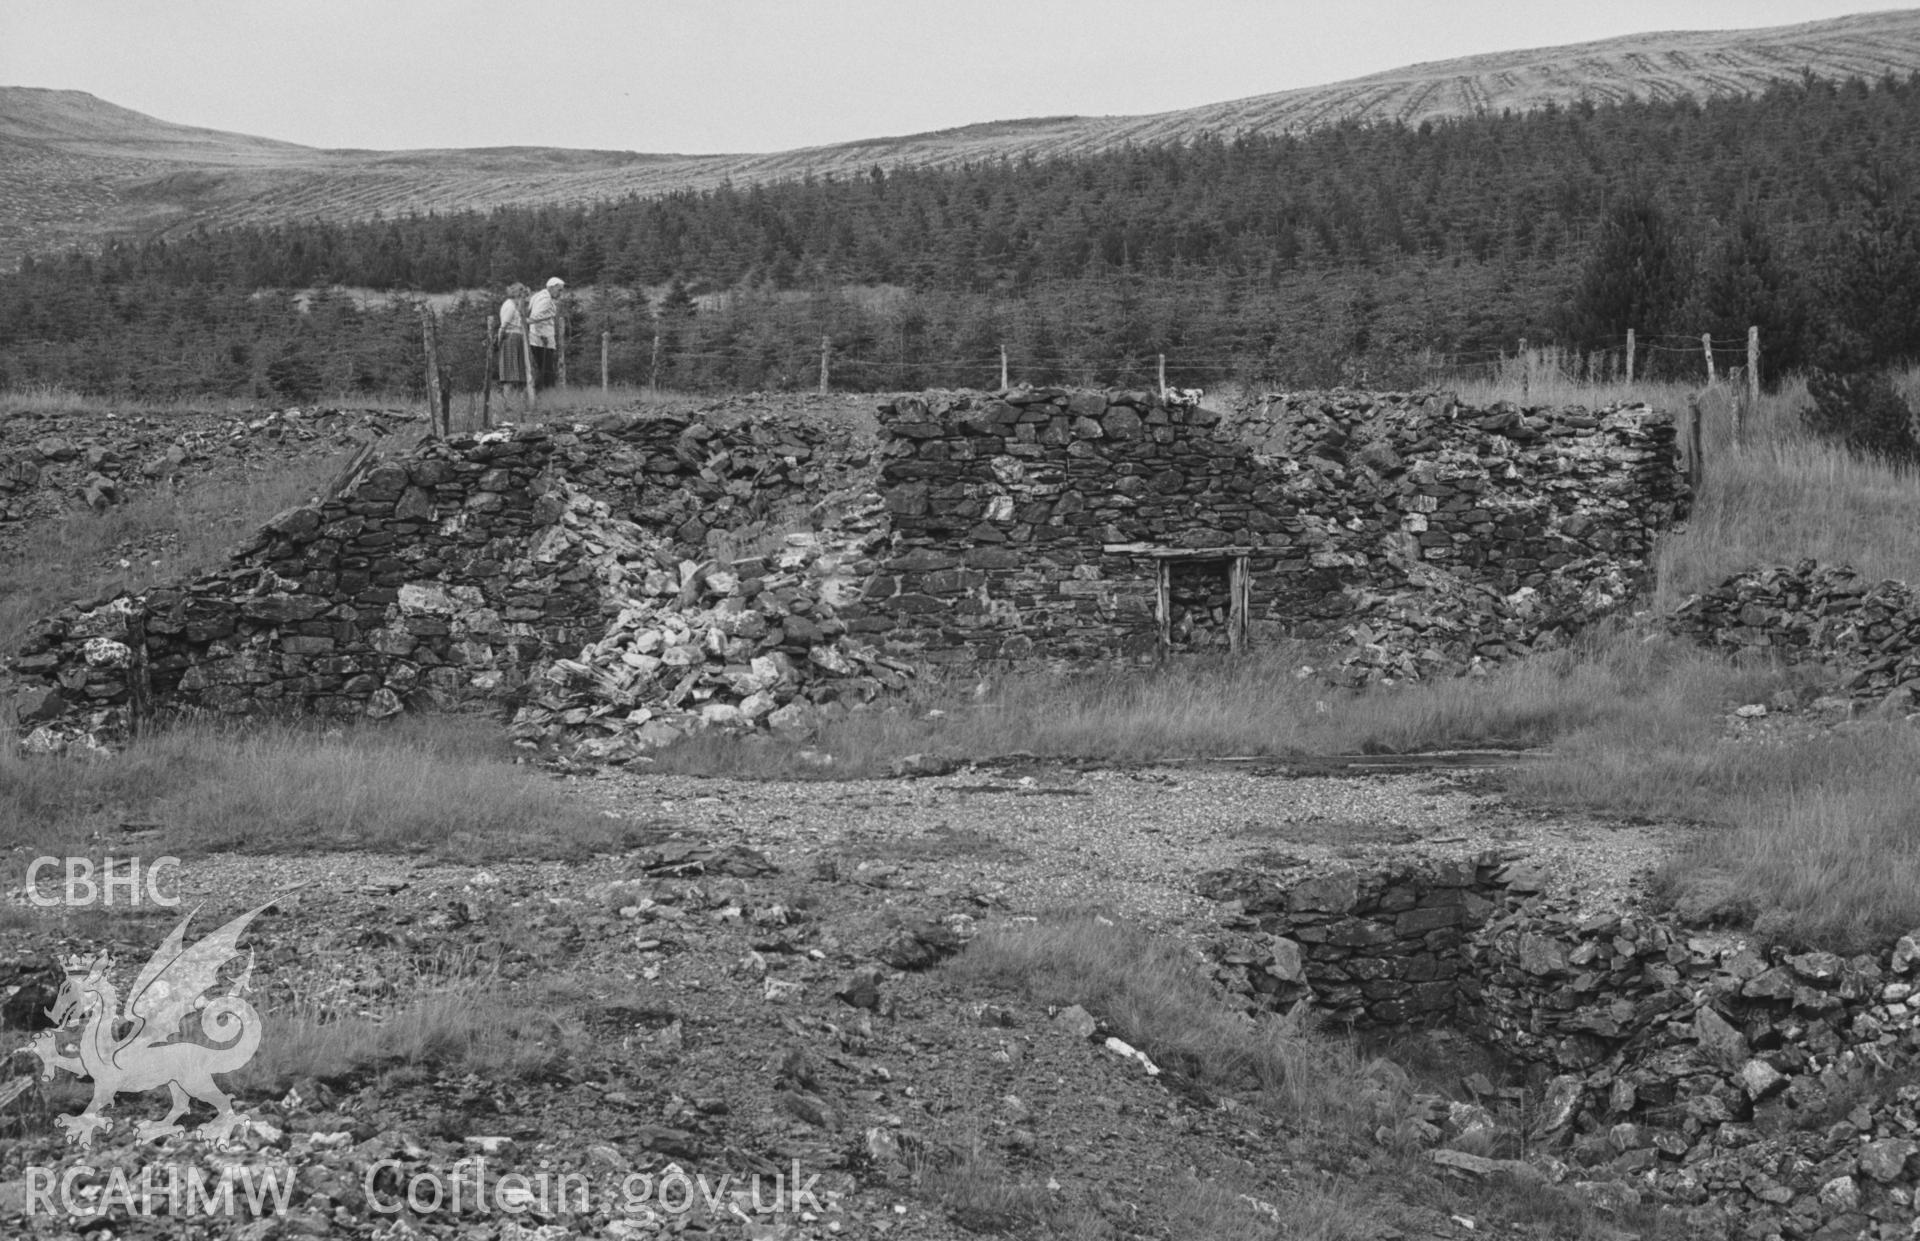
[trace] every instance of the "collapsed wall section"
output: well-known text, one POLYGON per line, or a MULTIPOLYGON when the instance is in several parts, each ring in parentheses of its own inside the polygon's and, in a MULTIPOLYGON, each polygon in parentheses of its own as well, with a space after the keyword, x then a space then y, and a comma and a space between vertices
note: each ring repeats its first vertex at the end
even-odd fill
POLYGON ((1352 645, 1355 678, 1416 675, 1525 652, 1626 602, 1646 572, 1655 536, 1684 513, 1688 493, 1676 467, 1671 418, 1642 406, 1591 411, 1465 407, 1446 394, 1297 393, 1265 398, 1230 416, 1149 393, 1021 389, 997 393, 938 393, 894 400, 880 409, 882 489, 895 529, 895 553, 873 585, 865 627, 932 661, 1149 659, 1184 650, 1230 650, 1283 637, 1330 638, 1352 645))
POLYGON ((193 580, 49 617, 11 662, 17 723, 49 731, 47 744, 75 736, 110 739, 126 735, 136 718, 154 709, 189 706, 234 715, 282 708, 327 715, 392 715, 407 706, 443 710, 473 699, 503 700, 519 693, 536 663, 575 654, 600 637, 619 606, 622 570, 607 554, 614 518, 645 526, 653 559, 707 561, 711 534, 750 526, 790 502, 812 503, 849 482, 860 455, 833 432, 805 425, 717 427, 680 417, 609 417, 573 426, 534 426, 426 442, 397 461, 362 457, 326 498, 275 516, 224 568, 193 580))

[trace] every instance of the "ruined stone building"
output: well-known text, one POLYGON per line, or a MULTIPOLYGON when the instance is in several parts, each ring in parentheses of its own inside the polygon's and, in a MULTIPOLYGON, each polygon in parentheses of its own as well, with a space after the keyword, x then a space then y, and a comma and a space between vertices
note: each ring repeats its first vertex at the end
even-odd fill
POLYGON ((1229 413, 1141 392, 1021 389, 917 394, 885 403, 873 445, 816 420, 717 425, 681 417, 612 416, 430 441, 394 458, 363 461, 319 502, 277 516, 222 570, 49 619, 9 664, 15 722, 44 736, 124 734, 142 716, 184 706, 229 713, 290 709, 351 717, 490 701, 515 712, 523 739, 585 737, 600 755, 710 725, 792 724, 876 701, 918 670, 945 665, 1080 664, 1254 651, 1286 637, 1324 640, 1340 648, 1349 680, 1440 673, 1539 647, 1630 598, 1646 573, 1656 535, 1685 511, 1670 419, 1643 406, 1602 411, 1464 407, 1445 394, 1304 393, 1259 398, 1229 413))

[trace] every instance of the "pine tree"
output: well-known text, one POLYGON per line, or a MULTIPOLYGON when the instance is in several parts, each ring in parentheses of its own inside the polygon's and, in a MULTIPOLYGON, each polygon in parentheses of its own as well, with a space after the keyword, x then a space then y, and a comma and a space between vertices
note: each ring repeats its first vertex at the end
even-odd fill
POLYGON ((1689 296, 1691 282, 1684 243, 1665 206, 1649 195, 1636 191, 1614 204, 1601 222, 1598 238, 1576 284, 1565 315, 1565 331, 1576 349, 1601 349, 1618 345, 1630 328, 1647 337, 1684 331, 1690 326, 1681 321, 1681 312, 1689 296))
POLYGON ((1703 273, 1699 290, 1700 320, 1716 340, 1745 340, 1749 326, 1760 330, 1762 380, 1770 387, 1781 377, 1802 368, 1807 360, 1806 288, 1786 264, 1769 228, 1752 206, 1742 209, 1714 246, 1703 273))
POLYGON ((1920 205, 1888 173, 1876 171, 1861 185, 1866 207, 1855 215, 1849 227, 1836 228, 1826 249, 1823 286, 1828 314, 1819 359, 1826 369, 1845 372, 1876 366, 1920 360, 1920 205))

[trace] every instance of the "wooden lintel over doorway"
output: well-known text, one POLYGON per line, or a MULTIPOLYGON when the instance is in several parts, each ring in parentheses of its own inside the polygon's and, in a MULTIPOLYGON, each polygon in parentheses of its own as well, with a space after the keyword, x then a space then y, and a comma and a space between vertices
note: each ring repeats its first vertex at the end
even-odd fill
POLYGON ((1162 659, 1176 650, 1175 617, 1174 563, 1194 566, 1181 572, 1205 571, 1209 563, 1217 564, 1221 582, 1226 586, 1227 608, 1225 632, 1230 655, 1244 654, 1248 646, 1248 620, 1250 613, 1250 576, 1247 559, 1256 549, 1247 545, 1204 548, 1172 548, 1149 544, 1106 544, 1105 553, 1136 556, 1155 561, 1156 609, 1159 649, 1162 659))
POLYGON ((1249 556, 1259 549, 1251 546, 1231 546, 1204 548, 1171 548, 1153 544, 1136 543, 1132 544, 1103 544, 1103 553, 1111 555, 1130 555, 1158 559, 1220 559, 1249 556))

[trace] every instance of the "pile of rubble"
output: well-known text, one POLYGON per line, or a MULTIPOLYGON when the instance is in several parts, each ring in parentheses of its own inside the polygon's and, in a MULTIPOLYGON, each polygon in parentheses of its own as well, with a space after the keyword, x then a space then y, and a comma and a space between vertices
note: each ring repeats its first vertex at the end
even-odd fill
POLYGON ((1909 1236, 1920 1180, 1920 1088, 1909 1084, 1920 1074, 1920 941, 1909 935, 1887 951, 1844 958, 1830 952, 1759 948, 1734 937, 1703 936, 1633 913, 1576 916, 1533 899, 1489 925, 1465 947, 1469 968, 1468 1024, 1496 1045, 1553 1073, 1531 1137, 1560 1148, 1581 1177, 1611 1179, 1645 1196, 1802 1237, 1909 1236))
POLYGON ((545 542, 576 541, 601 575, 612 618, 603 636, 571 658, 550 659, 534 670, 509 732, 516 740, 587 761, 625 761, 703 728, 749 729, 761 726, 797 734, 906 685, 914 665, 885 656, 855 637, 835 610, 859 599, 885 536, 883 509, 873 496, 857 502, 831 531, 791 533, 768 555, 724 561, 682 559, 672 545, 628 522, 613 520, 603 503, 575 494, 561 520, 540 536, 545 542))
POLYGON ((763 723, 780 708, 779 723, 795 726, 903 683, 903 672, 845 634, 880 531, 866 455, 847 426, 800 421, 704 423, 680 416, 609 413, 573 425, 544 424, 427 441, 393 460, 365 449, 320 499, 276 516, 222 568, 133 597, 71 608, 36 628, 5 671, 0 710, 42 749, 118 741, 146 714, 188 707, 233 714, 294 708, 318 714, 383 718, 407 709, 468 709, 479 700, 522 708, 518 735, 547 744, 572 740, 594 757, 619 756, 697 726, 763 723))
POLYGON ((1408 565, 1402 590, 1354 589, 1354 611, 1359 619, 1343 627, 1339 635, 1346 644, 1334 666, 1323 671, 1324 680, 1351 687, 1478 672, 1514 657, 1561 648, 1572 634, 1620 608, 1638 595, 1639 585, 1625 567, 1615 562, 1599 561, 1582 566, 1580 591, 1572 596, 1552 597, 1529 585, 1506 594, 1453 572, 1414 562, 1408 565))
POLYGON ((1672 616, 1673 629, 1715 649, 1829 663, 1840 669, 1845 690, 1857 698, 1883 698, 1896 691, 1910 699, 1920 687, 1920 604, 1909 584, 1891 579, 1869 583, 1848 566, 1822 566, 1812 559, 1791 567, 1777 566, 1740 573, 1684 603, 1672 616))

